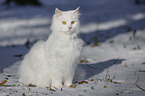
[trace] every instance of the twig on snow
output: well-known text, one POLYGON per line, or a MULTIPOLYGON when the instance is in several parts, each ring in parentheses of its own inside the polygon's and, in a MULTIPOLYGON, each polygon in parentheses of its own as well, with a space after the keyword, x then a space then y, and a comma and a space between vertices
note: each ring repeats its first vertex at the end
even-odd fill
POLYGON ((136 86, 143 91, 145 91, 145 89, 141 88, 137 83, 139 79, 139 77, 138 77, 136 82, 135 83, 136 86))

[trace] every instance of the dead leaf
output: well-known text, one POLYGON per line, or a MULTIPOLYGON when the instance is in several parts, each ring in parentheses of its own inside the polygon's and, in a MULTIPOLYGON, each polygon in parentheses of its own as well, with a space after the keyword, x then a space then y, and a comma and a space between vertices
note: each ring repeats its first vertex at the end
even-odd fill
POLYGON ((104 85, 104 88, 106 88, 108 87, 104 85))
POLYGON ((68 87, 72 88, 76 88, 76 84, 73 84, 68 87))
POLYGON ((91 82, 95 80, 94 79, 90 79, 91 82))
POLYGON ((95 47, 97 45, 94 44, 90 46, 92 47, 91 48, 95 47))
POLYGON ((127 64, 125 62, 124 67, 127 67, 127 64))
POLYGON ((82 59, 81 58, 80 63, 87 63, 90 62, 86 59, 82 59))
POLYGON ((8 80, 4 80, 4 82, 0 83, 0 85, 4 85, 7 81, 8 80))
POLYGON ((119 82, 113 81, 114 84, 121 84, 121 82, 119 82))
POLYGON ((30 84, 28 84, 28 87, 36 87, 36 85, 30 84))
POLYGON ((93 90, 94 88, 92 85, 91 89, 93 90))
POLYGON ((86 81, 81 81, 79 82, 78 83, 78 84, 89 83, 86 81))
POLYGON ((4 73, 1 71, 0 69, 0 73, 4 73))

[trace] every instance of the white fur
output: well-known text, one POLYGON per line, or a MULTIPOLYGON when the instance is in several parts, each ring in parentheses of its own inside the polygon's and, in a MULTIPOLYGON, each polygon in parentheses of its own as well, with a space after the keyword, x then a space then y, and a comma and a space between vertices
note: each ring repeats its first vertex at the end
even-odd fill
POLYGON ((79 32, 79 19, 78 9, 70 11, 63 11, 63 12, 57 9, 56 9, 55 13, 53 17, 51 28, 52 32, 49 37, 47 41, 40 41, 35 44, 31 49, 30 51, 25 57, 21 64, 18 73, 20 83, 21 82, 25 84, 25 85, 32 84, 36 85, 39 87, 46 87, 53 86, 57 88, 59 88, 63 87, 62 82, 64 82, 64 86, 69 86, 73 83, 72 82, 75 72, 75 70, 77 66, 81 52, 83 43, 82 40, 77 37, 77 33, 79 32), (62 21, 66 21, 67 23, 66 25, 62 24, 62 21), (75 23, 71 25, 71 21, 75 21, 75 23), (70 25, 72 28, 70 31, 68 28, 70 25))

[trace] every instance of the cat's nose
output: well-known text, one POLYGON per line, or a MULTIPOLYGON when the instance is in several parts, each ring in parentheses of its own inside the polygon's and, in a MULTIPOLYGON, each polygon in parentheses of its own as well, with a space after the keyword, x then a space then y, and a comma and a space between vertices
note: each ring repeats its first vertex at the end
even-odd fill
POLYGON ((71 28, 73 27, 68 27, 69 30, 73 29, 71 28))

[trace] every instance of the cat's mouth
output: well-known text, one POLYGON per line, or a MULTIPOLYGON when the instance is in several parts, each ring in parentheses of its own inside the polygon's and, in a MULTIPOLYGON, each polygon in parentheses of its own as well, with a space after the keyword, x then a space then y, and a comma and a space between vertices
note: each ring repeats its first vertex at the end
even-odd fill
POLYGON ((70 35, 74 34, 75 32, 71 30, 67 30, 69 31, 65 31, 65 34, 70 35))

